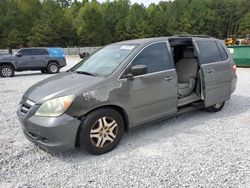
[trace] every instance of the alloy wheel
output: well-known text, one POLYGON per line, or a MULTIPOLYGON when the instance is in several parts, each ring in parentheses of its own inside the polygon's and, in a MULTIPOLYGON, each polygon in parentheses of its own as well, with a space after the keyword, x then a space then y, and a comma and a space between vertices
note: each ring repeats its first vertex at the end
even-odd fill
POLYGON ((109 146, 112 142, 113 143, 118 133, 118 125, 114 118, 110 117, 103 117, 99 119, 92 125, 91 129, 90 134, 91 143, 96 147, 100 148, 109 146))
POLYGON ((215 104, 214 107, 216 108, 220 108, 223 102, 222 102, 215 104))
POLYGON ((10 68, 6 67, 2 69, 2 74, 4 77, 8 77, 12 75, 12 70, 10 68))
POLYGON ((58 67, 55 65, 51 65, 50 67, 50 71, 53 73, 57 73, 58 71, 58 67))

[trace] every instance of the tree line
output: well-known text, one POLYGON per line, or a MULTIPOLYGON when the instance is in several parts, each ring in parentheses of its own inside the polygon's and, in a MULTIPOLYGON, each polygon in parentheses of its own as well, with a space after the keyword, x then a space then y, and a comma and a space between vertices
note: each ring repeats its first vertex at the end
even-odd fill
POLYGON ((249 0, 185 0, 163 1, 156 4, 152 4, 147 7, 141 4, 133 4, 128 0, 121 0, 107 1, 103 3, 93 0, 83 0, 81 1, 75 0, 0 0, 0 48, 14 48, 30 46, 59 46, 63 47, 74 46, 97 46, 119 41, 137 38, 168 36, 178 34, 200 34, 207 35, 223 39, 231 35, 236 35, 239 37, 244 37, 250 33, 250 5, 249 0))

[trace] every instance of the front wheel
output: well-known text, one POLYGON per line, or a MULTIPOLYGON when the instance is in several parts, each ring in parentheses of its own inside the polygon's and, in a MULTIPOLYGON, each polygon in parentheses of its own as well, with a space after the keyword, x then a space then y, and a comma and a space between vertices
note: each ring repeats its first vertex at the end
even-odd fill
POLYGON ((80 147, 84 149, 88 152, 92 154, 99 155, 106 153, 110 151, 116 147, 121 139, 124 129, 124 125, 123 120, 120 114, 115 110, 111 108, 103 108, 92 112, 83 120, 82 125, 79 136, 79 143, 80 147))
POLYGON ((0 76, 3 77, 13 77, 14 75, 14 70, 12 66, 8 65, 2 65, 0 68, 0 76))
POLYGON ((225 102, 222 102, 218 103, 212 106, 206 108, 206 111, 211 112, 218 112, 222 110, 225 104, 225 102))

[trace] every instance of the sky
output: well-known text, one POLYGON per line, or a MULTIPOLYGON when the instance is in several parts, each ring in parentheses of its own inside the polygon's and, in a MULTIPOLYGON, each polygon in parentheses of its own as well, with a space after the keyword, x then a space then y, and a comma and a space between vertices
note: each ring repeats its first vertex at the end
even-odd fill
MULTIPOLYGON (((156 4, 161 0, 130 0, 132 4, 134 3, 145 4, 143 5, 147 6, 152 3, 156 3, 156 4)), ((104 2, 107 0, 97 0, 100 2, 104 2)))

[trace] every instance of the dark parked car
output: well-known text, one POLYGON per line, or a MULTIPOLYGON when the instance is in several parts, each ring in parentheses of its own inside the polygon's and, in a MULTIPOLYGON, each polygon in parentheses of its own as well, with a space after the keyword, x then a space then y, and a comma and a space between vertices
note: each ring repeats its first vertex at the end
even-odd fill
POLYGON ((19 50, 13 55, 10 54, 6 55, 1 55, 0 58, 0 76, 3 77, 10 77, 14 76, 14 72, 16 71, 35 70, 41 70, 42 73, 58 73, 60 69, 61 68, 65 66, 66 66, 66 61, 65 59, 63 50, 59 48, 24 48, 19 50))
POLYGON ((81 53, 79 53, 79 57, 83 59, 88 57, 89 55, 89 53, 85 52, 81 53))
POLYGON ((46 79, 36 84, 26 91, 22 98, 17 112, 24 134, 27 138, 41 147, 54 151, 62 151, 79 146, 94 154, 102 154, 111 150, 118 144, 124 131, 143 124, 168 118, 189 111, 203 108, 210 112, 219 112, 236 88, 236 68, 226 47, 221 41, 214 38, 198 37, 167 37, 161 38, 141 39, 110 44, 79 63, 69 71, 46 79))

